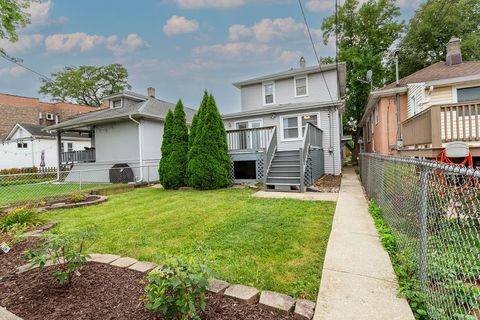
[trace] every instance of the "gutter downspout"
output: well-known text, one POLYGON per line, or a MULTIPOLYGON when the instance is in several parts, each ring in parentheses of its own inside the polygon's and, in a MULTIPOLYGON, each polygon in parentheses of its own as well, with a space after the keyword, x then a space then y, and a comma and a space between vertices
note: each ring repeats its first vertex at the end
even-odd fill
POLYGON ((133 118, 131 114, 128 116, 130 120, 137 124, 138 128, 138 132, 139 152, 139 158, 140 168, 139 166, 140 172, 140 176, 138 181, 136 181, 137 183, 143 181, 143 156, 142 137, 141 122, 138 121, 134 119, 133 118))
MULTIPOLYGON (((402 138, 401 129, 400 108, 400 94, 396 92, 396 102, 397 122, 397 142, 396 144, 397 154, 400 147, 400 145, 402 138)), ((396 85, 398 88, 400 84, 399 79, 399 74, 398 57, 400 52, 396 50, 395 55, 395 65, 396 71, 395 69, 396 75, 396 85)))

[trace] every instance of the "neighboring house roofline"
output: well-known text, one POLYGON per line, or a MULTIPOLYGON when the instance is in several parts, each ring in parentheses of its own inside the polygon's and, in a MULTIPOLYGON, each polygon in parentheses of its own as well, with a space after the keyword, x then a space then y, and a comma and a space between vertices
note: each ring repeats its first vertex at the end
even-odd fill
POLYGON ((148 96, 136 93, 131 91, 125 90, 105 97, 101 100, 102 102, 108 100, 119 97, 127 97, 136 99, 141 100, 148 100, 149 98, 148 96))
MULTIPOLYGON (((335 70, 337 66, 336 64, 327 64, 319 66, 319 65, 301 68, 293 68, 289 70, 281 72, 245 80, 233 83, 234 87, 240 88, 243 86, 257 84, 264 82, 278 80, 293 77, 300 75, 306 75, 315 73, 335 70)), ((345 62, 339 62, 338 66, 345 68, 346 65, 345 62)))
POLYGON ((373 108, 374 108, 378 101, 381 97, 385 97, 392 96, 398 94, 405 94, 408 92, 408 88, 400 86, 401 87, 398 87, 386 90, 377 90, 373 91, 370 93, 368 98, 366 107, 361 120, 358 126, 363 128, 365 124, 367 119, 367 114, 368 116, 373 108))
POLYGON ((239 112, 235 113, 221 115, 224 120, 246 117, 261 115, 276 113, 280 113, 294 111, 298 111, 300 112, 304 110, 319 108, 334 107, 338 108, 343 105, 343 101, 336 101, 332 102, 315 103, 303 104, 293 104, 279 105, 272 107, 267 108, 263 107, 255 110, 239 112))
POLYGON ((472 81, 480 80, 480 72, 479 74, 466 76, 456 77, 444 79, 434 80, 430 81, 426 81, 425 84, 427 87, 432 86, 439 86, 452 85, 465 82, 472 81))
MULTIPOLYGON (((12 138, 15 133, 18 129, 21 129, 28 133, 31 136, 28 138, 39 139, 54 139, 55 137, 51 134, 45 131, 46 126, 29 124, 16 123, 12 128, 7 136, 4 141, 13 141, 12 138)), ((75 140, 90 140, 90 137, 85 137, 73 135, 69 135, 64 138, 75 140)))

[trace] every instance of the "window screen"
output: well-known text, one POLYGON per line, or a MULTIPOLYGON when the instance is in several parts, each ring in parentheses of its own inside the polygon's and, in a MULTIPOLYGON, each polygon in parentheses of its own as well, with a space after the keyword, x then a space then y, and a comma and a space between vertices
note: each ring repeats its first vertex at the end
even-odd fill
POLYGON ((298 138, 298 117, 292 117, 290 118, 284 118, 283 121, 284 138, 287 139, 298 138))

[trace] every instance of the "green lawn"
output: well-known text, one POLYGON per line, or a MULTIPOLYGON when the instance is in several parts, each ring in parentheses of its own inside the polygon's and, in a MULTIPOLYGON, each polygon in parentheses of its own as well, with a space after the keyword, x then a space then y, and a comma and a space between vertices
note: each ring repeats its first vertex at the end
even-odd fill
POLYGON ((210 265, 220 278, 233 283, 239 283, 315 300, 318 288, 335 206, 335 202, 316 202, 281 199, 263 199, 251 197, 252 190, 229 189, 214 191, 167 191, 151 188, 146 188, 112 196, 106 203, 96 206, 49 212, 45 218, 59 221, 58 230, 71 231, 97 224, 99 238, 91 252, 120 254, 158 263, 165 253, 173 254, 186 251, 200 243, 209 253, 210 265))
MULTIPOLYGON (((62 183, 58 184, 50 183, 30 184, 8 185, 0 186, 0 206, 16 203, 34 200, 39 200, 43 198, 53 197, 72 193, 80 191, 80 185, 75 183, 62 183)), ((107 184, 83 184, 81 188, 83 191, 111 186, 107 184)))

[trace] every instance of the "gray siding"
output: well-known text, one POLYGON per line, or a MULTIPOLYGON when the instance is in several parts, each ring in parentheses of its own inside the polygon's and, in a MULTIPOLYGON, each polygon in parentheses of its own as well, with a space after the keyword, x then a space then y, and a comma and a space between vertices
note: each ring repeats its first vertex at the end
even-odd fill
MULTIPOLYGON (((321 73, 320 72, 311 74, 308 75, 308 96, 302 97, 295 97, 294 77, 275 81, 275 105, 285 104, 306 103, 319 103, 331 101, 329 90, 333 100, 339 100, 336 71, 332 70, 330 71, 324 72, 325 79, 328 85, 328 91, 321 73)), ((258 84, 245 86, 241 88, 241 105, 242 111, 249 111, 263 108, 262 84, 258 84)), ((270 107, 274 105, 269 105, 270 107)))
POLYGON ((158 162, 161 157, 161 150, 163 135, 164 123, 155 121, 143 120, 142 123, 143 145, 143 155, 144 163, 147 165, 152 162, 158 162))
POLYGON ((280 151, 291 150, 297 150, 301 147, 302 143, 301 139, 294 141, 281 141, 280 120, 282 116, 309 113, 319 113, 319 126, 324 132, 323 139, 325 166, 325 173, 337 175, 341 173, 341 159, 340 136, 340 127, 338 109, 332 107, 330 112, 328 108, 323 107, 315 109, 293 111, 282 113, 278 113, 273 120, 270 114, 259 116, 241 117, 234 119, 223 120, 227 130, 231 130, 235 128, 235 122, 257 119, 263 119, 263 126, 277 126, 277 135, 278 147, 280 151), (333 152, 328 151, 333 149, 333 152))
POLYGON ((114 123, 102 125, 95 127, 95 135, 96 157, 96 162, 112 162, 117 163, 120 161, 128 162, 129 161, 139 161, 138 144, 138 131, 137 124, 131 121, 123 121, 114 123))

